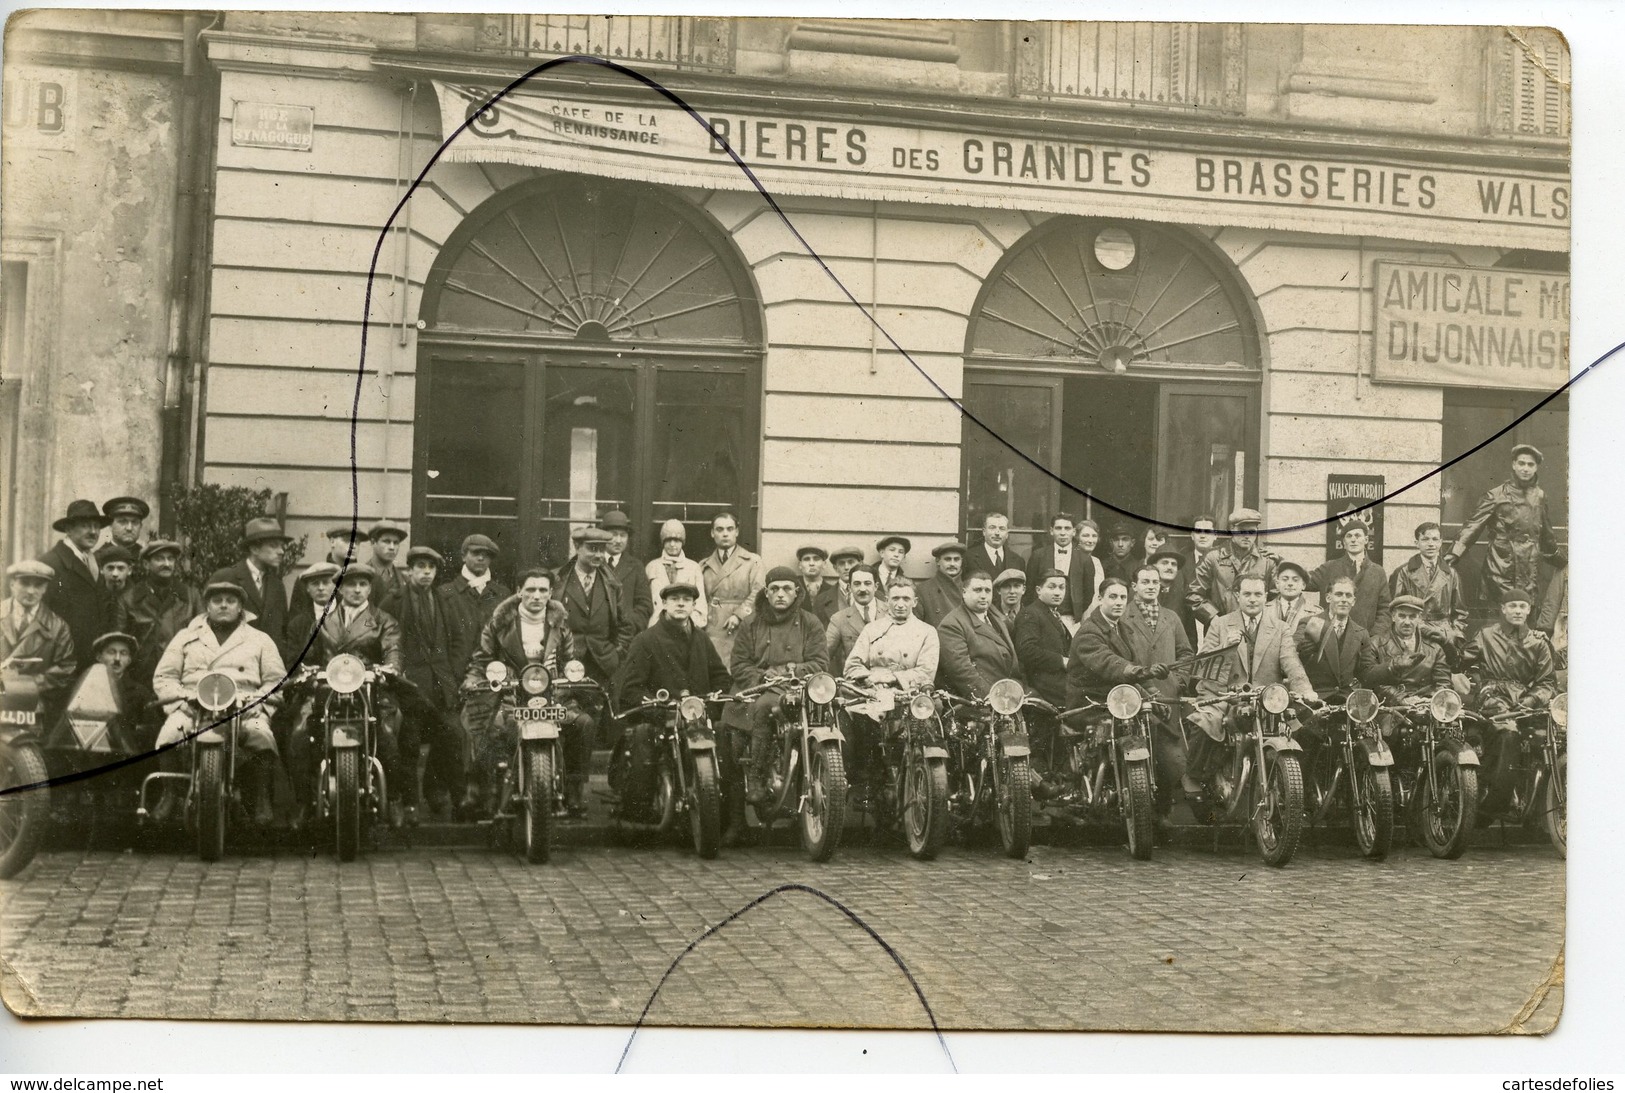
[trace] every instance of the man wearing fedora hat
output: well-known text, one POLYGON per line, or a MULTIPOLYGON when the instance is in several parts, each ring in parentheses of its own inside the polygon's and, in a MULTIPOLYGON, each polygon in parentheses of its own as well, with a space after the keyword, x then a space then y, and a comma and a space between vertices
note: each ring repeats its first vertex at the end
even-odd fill
POLYGON ((51 526, 64 537, 38 560, 51 567, 54 576, 44 602, 68 627, 73 639, 77 668, 82 669, 92 662, 91 648, 95 638, 110 628, 110 601, 100 582, 100 567, 92 552, 102 529, 109 521, 91 500, 74 500, 64 515, 51 526))
POLYGON ((621 510, 610 510, 600 517, 598 526, 609 533, 608 558, 605 568, 613 575, 622 590, 623 612, 631 620, 636 631, 646 628, 653 612, 653 604, 644 562, 633 556, 628 549, 632 527, 629 517, 621 510))
POLYGON ((181 579, 177 573, 181 556, 180 543, 156 538, 142 548, 143 575, 126 588, 117 600, 113 625, 116 630, 131 634, 137 641, 135 659, 131 672, 136 679, 149 684, 159 658, 175 634, 204 610, 202 598, 196 589, 181 579))
POLYGON ((685 554, 686 528, 683 522, 674 518, 666 520, 660 529, 661 553, 645 565, 645 574, 653 602, 653 609, 647 625, 652 627, 662 616, 664 603, 660 591, 670 584, 684 583, 691 584, 698 590, 698 598, 688 616, 695 626, 705 629, 708 617, 708 606, 704 597, 703 580, 699 563, 685 554))
POLYGON ((48 590, 55 580, 53 569, 42 561, 24 560, 7 567, 8 598, 0 602, 0 670, 34 678, 37 682, 48 719, 79 669, 69 626, 44 603, 48 590))
POLYGON ((407 537, 407 529, 387 520, 380 520, 368 530, 372 567, 375 572, 374 585, 370 602, 377 610, 398 618, 400 597, 405 586, 406 569, 397 560, 402 545, 407 537))
POLYGON ((209 578, 209 584, 224 582, 234 584, 242 590, 244 607, 249 625, 271 636, 284 660, 290 659, 290 651, 284 646, 288 609, 288 598, 281 571, 289 538, 275 518, 259 517, 246 522, 241 542, 245 557, 236 564, 219 570, 209 578))
POLYGON ((706 630, 723 664, 729 663, 735 635, 741 624, 751 615, 756 596, 765 586, 766 568, 761 558, 738 543, 739 526, 735 514, 724 511, 714 515, 711 522, 711 535, 716 549, 700 563, 703 586, 709 610, 706 630))
POLYGON ((931 626, 938 627, 949 614, 962 605, 963 597, 961 578, 967 548, 962 543, 949 542, 937 545, 931 552, 936 563, 936 571, 930 579, 917 584, 916 613, 931 626))
POLYGON ((1512 477, 1486 492, 1474 513, 1465 523, 1445 559, 1447 565, 1456 563, 1477 540, 1488 542, 1479 599, 1486 606, 1500 604, 1503 592, 1519 590, 1535 603, 1542 559, 1555 569, 1566 568, 1566 556, 1558 550, 1545 491, 1537 482, 1544 455, 1531 444, 1513 445, 1512 477))
POLYGON ((1240 610, 1240 600, 1237 590, 1242 577, 1255 576, 1262 578, 1267 589, 1272 588, 1274 569, 1280 560, 1278 555, 1263 547, 1259 540, 1259 529, 1263 519, 1259 510, 1243 507, 1229 513, 1229 532, 1225 541, 1207 554, 1195 569, 1187 597, 1191 613, 1204 626, 1210 625, 1215 618, 1240 610))

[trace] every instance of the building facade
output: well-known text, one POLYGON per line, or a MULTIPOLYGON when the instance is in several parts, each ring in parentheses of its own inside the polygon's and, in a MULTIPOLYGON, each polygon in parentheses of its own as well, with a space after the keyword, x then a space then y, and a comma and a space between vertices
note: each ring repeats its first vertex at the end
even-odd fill
MULTIPOLYGON (((988 510, 1011 515, 1018 549, 1060 510, 1112 520, 1107 504, 1173 524, 1251 504, 1276 528, 1312 522, 1354 499, 1403 486, 1507 424, 1567 378, 1569 159, 1566 50, 1559 35, 1537 29, 593 17, 229 13, 200 31, 214 120, 203 277, 187 298, 203 320, 186 476, 287 492, 290 531, 316 534, 351 513, 409 523, 415 540, 448 550, 474 529, 498 539, 510 566, 564 558, 569 528, 613 507, 629 512, 644 556, 664 519, 686 521, 691 554, 705 553, 710 515, 730 508, 771 563, 806 541, 869 545, 885 531, 911 536, 922 573, 932 544, 972 533, 988 510), (579 60, 547 67, 492 104, 490 97, 540 63, 575 54, 610 57, 659 85, 579 60)), ((1384 505, 1381 543, 1399 551, 1424 518, 1459 525, 1484 489, 1503 479, 1514 436, 1546 451, 1543 479, 1566 525, 1566 408, 1557 402, 1492 447, 1384 505)), ((1319 560, 1327 531, 1314 526, 1270 537, 1285 556, 1319 560)))

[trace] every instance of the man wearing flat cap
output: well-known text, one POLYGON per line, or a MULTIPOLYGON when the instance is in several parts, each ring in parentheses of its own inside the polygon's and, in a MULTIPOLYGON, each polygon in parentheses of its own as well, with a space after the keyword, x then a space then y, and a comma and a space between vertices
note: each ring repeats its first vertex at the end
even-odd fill
POLYGON ((100 567, 92 552, 102 529, 109 522, 92 501, 75 499, 68 507, 66 514, 51 525, 64 537, 40 558, 54 573, 44 604, 67 625, 73 637, 77 668, 82 669, 92 662, 91 647, 96 637, 111 628, 110 602, 100 582, 100 567))
POLYGON ((653 600, 644 561, 634 556, 629 549, 632 526, 630 518, 623 511, 611 510, 600 516, 598 527, 610 533, 608 556, 605 568, 615 579, 622 591, 623 612, 631 621, 636 631, 646 628, 653 613, 653 600))
POLYGON ((283 647, 287 652, 286 660, 289 664, 316 665, 321 663, 318 633, 319 625, 329 614, 328 605, 334 600, 341 568, 337 565, 324 560, 307 567, 296 579, 285 626, 283 647))
POLYGON ((1456 563, 1477 540, 1488 543, 1479 596, 1485 606, 1498 604, 1503 593, 1516 589, 1535 601, 1542 559, 1555 569, 1566 568, 1567 558, 1557 547, 1545 491, 1537 482, 1544 455, 1530 444, 1516 444, 1512 449, 1512 478, 1488 491, 1463 527, 1445 559, 1447 565, 1456 563))
POLYGON ((711 534, 716 549, 701 562, 703 587, 709 610, 706 630, 723 664, 729 663, 736 632, 752 612, 756 596, 765 585, 766 568, 761 558, 738 543, 739 525, 733 512, 720 512, 712 517, 711 534))
POLYGON ((178 575, 181 553, 180 543, 169 540, 153 539, 142 548, 143 575, 132 583, 119 597, 115 608, 114 629, 134 636, 136 643, 134 662, 129 670, 133 678, 149 685, 158 661, 173 636, 204 610, 201 594, 178 575))
POLYGON ((1257 576, 1263 579, 1266 588, 1272 587, 1274 570, 1281 559, 1259 543, 1259 528, 1262 522, 1261 512, 1244 506, 1230 513, 1226 540, 1207 555, 1196 568, 1187 597, 1191 612, 1205 627, 1216 618, 1239 611, 1240 603, 1237 588, 1242 577, 1257 576))
POLYGON ((819 618, 821 626, 826 626, 840 607, 839 591, 834 581, 826 577, 824 569, 828 556, 824 548, 810 544, 799 547, 796 554, 803 594, 803 608, 819 618))
POLYGON ((449 663, 455 678, 461 679, 477 646, 481 631, 499 603, 509 598, 511 591, 493 576, 491 567, 499 552, 496 543, 485 535, 475 533, 463 538, 460 551, 461 569, 455 577, 439 587, 438 594, 446 617, 449 641, 449 663))
POLYGON ((577 528, 572 535, 576 551, 572 562, 558 572, 555 599, 566 609, 573 647, 570 655, 581 661, 588 676, 608 690, 615 675, 622 665, 628 646, 638 630, 626 613, 624 592, 608 566, 611 533, 596 527, 577 528))
POLYGON ((426 756, 412 746, 413 725, 407 725, 401 742, 406 769, 408 799, 422 796, 447 808, 463 801, 466 775, 456 714, 460 679, 451 668, 449 621, 435 586, 444 563, 442 556, 430 546, 416 545, 407 552, 407 578, 399 602, 403 672, 433 713, 419 728, 417 744, 427 746, 426 756))
POLYGON ((692 584, 697 589, 698 597, 687 616, 694 626, 705 629, 708 619, 708 607, 704 593, 704 581, 699 563, 686 555, 685 549, 687 530, 682 521, 674 518, 665 521, 660 529, 661 553, 645 565, 645 575, 650 591, 653 607, 647 626, 652 626, 662 617, 664 603, 660 591, 669 585, 680 583, 692 584))
POLYGON ((288 598, 281 571, 289 538, 275 518, 261 517, 246 522, 241 542, 246 557, 236 565, 224 568, 211 575, 208 583, 228 582, 242 589, 248 625, 271 636, 285 662, 291 659, 290 652, 284 645, 288 611, 288 598))
POLYGON ((1522 741, 1514 722, 1493 720, 1497 715, 1545 709, 1557 692, 1555 657, 1549 637, 1527 625, 1533 605, 1531 595, 1512 587, 1499 593, 1501 621, 1486 626, 1466 644, 1459 661, 1471 684, 1468 705, 1489 720, 1484 726, 1480 750, 1488 789, 1480 805, 1480 817, 1496 816, 1509 802, 1522 741))
POLYGON ((1026 574, 1020 569, 1009 568, 998 572, 994 576, 994 600, 991 612, 999 616, 1013 635, 1015 622, 1022 608, 1025 597, 1026 574))
POLYGON ((1398 703, 1408 698, 1429 697, 1440 688, 1451 685, 1450 672, 1443 649, 1420 632, 1420 623, 1425 605, 1420 598, 1403 594, 1390 601, 1391 630, 1373 641, 1376 665, 1366 682, 1373 685, 1386 703, 1398 703))
POLYGON ((78 669, 78 660, 69 626, 43 602, 56 576, 50 566, 40 561, 24 560, 7 567, 8 598, 0 602, 0 672, 30 677, 37 681, 46 717, 41 729, 53 719, 78 669))
POLYGON ((843 545, 831 553, 829 561, 836 573, 837 601, 837 612, 852 605, 852 595, 849 583, 850 574, 858 566, 864 563, 865 554, 860 548, 850 545, 843 545))
POLYGON ((938 627, 949 614, 963 604, 963 594, 961 579, 966 547, 957 541, 937 545, 932 552, 937 570, 931 579, 917 583, 916 613, 931 626, 938 627))
POLYGON ((907 556, 912 551, 912 543, 907 537, 896 534, 890 534, 877 541, 876 547, 878 558, 876 565, 877 583, 882 590, 888 587, 892 580, 905 576, 903 569, 907 556))
POLYGON ((368 529, 371 557, 371 567, 376 571, 370 602, 378 610, 398 619, 400 598, 406 583, 406 569, 398 560, 402 545, 407 537, 406 528, 386 520, 381 520, 368 529))
POLYGON ((358 525, 347 522, 330 527, 327 532, 328 549, 324 560, 343 568, 350 564, 361 560, 358 545, 365 534, 358 525))

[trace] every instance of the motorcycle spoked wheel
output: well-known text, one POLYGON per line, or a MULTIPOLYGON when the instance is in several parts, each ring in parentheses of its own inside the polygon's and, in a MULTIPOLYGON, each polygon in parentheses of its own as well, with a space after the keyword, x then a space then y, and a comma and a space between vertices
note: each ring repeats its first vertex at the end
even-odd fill
POLYGON ((527 789, 522 805, 522 844, 525 861, 530 864, 540 864, 549 861, 554 771, 554 757, 552 745, 533 741, 523 750, 526 767, 527 789))
POLYGON ((1372 860, 1382 860, 1392 846, 1394 815, 1394 806, 1392 786, 1388 770, 1375 767, 1357 760, 1354 775, 1359 781, 1363 804, 1356 805, 1350 795, 1353 830, 1357 844, 1365 857, 1372 860))
MULTIPOLYGON (((37 853, 50 817, 50 799, 48 786, 26 792, 0 796, 0 879, 9 878, 21 872, 37 853)), ((44 782, 49 774, 42 754, 33 743, 24 741, 0 746, 0 785, 7 788, 44 782)))
POLYGON ((693 777, 687 808, 691 840, 695 853, 703 859, 714 859, 718 854, 721 838, 721 806, 715 753, 706 751, 692 753, 693 777))
POLYGON ((1155 819, 1148 760, 1134 760, 1125 764, 1126 785, 1122 787, 1125 825, 1129 853, 1137 860, 1148 860, 1152 857, 1155 835, 1155 819))
POLYGON ((945 840, 948 824, 948 793, 945 763, 940 759, 928 759, 918 753, 907 758, 903 774, 904 782, 900 796, 902 823, 910 853, 918 860, 930 860, 937 856, 945 840))
POLYGON ((362 795, 360 780, 361 749, 349 747, 336 749, 333 755, 333 781, 336 855, 341 862, 354 861, 359 854, 361 842, 361 817, 362 795))
POLYGON ((847 791, 845 768, 839 745, 832 741, 823 744, 813 751, 809 770, 805 773, 808 801, 800 816, 801 840, 804 851, 812 862, 828 861, 838 848, 844 828, 847 791))
POLYGON ((1014 859, 1023 859, 1030 848, 1032 801, 1030 760, 1024 756, 1010 757, 1000 757, 998 764, 995 807, 1002 848, 1005 856, 1014 859))
POLYGON ((1429 784, 1426 770, 1419 774, 1412 805, 1412 823, 1422 843, 1436 859, 1455 860, 1465 852, 1476 824, 1478 785, 1476 768, 1462 766, 1454 753, 1442 750, 1433 756, 1434 778, 1438 788, 1437 799, 1429 784))
POLYGON ((1543 795, 1544 826, 1559 857, 1566 860, 1566 750, 1558 753, 1555 766, 1549 772, 1543 795))
POLYGON ((227 815, 227 803, 225 789, 225 749, 223 744, 196 744, 199 750, 194 794, 196 817, 197 853, 202 861, 216 862, 223 856, 227 815))
POLYGON ((1265 773, 1265 799, 1261 802, 1254 801, 1253 827, 1262 860, 1271 867, 1283 867, 1291 861, 1301 838, 1304 822, 1302 770, 1297 756, 1285 753, 1272 753, 1266 757, 1265 773))

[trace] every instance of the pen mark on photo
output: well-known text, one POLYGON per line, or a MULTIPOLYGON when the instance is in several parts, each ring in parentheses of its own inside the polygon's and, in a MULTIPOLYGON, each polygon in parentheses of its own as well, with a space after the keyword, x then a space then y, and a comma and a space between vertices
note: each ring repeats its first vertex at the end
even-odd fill
POLYGON ((817 897, 835 908, 866 933, 891 959, 908 982, 931 1024, 932 1030, 951 1069, 957 1074, 957 1066, 933 1011, 921 987, 899 953, 857 913, 838 900, 817 888, 801 883, 787 882, 770 889, 701 933, 673 960, 653 989, 631 1032, 615 1068, 615 1073, 620 1073, 624 1067, 634 1042, 665 983, 682 961, 702 943, 753 909, 786 892, 801 892, 817 897))

